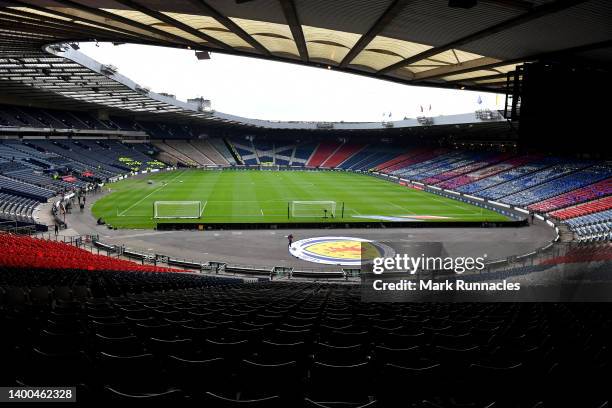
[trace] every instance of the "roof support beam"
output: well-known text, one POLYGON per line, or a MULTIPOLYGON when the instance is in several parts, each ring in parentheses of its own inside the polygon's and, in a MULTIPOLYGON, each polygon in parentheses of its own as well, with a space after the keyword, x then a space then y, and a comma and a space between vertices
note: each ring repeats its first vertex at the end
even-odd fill
MULTIPOLYGON (((5 0, 6 3, 17 7, 25 7, 52 15, 66 18, 82 27, 92 27, 79 24, 79 22, 90 24, 107 29, 113 32, 128 36, 135 39, 143 38, 156 41, 160 41, 159 38, 145 34, 137 34, 132 31, 94 20, 85 18, 54 10, 31 4, 18 0, 5 0)), ((47 18, 42 16, 40 17, 47 18)))
POLYGON ((158 11, 150 9, 132 0, 113 0, 118 3, 147 15, 179 29, 203 40, 209 43, 224 49, 229 49, 230 47, 226 44, 188 25, 181 22, 158 11))
POLYGON ((112 33, 100 31, 96 31, 94 28, 89 29, 85 27, 81 27, 76 24, 66 21, 62 23, 55 23, 60 20, 46 21, 36 20, 32 19, 28 13, 22 13, 16 10, 9 12, 0 12, 0 20, 7 21, 11 21, 15 23, 19 23, 29 27, 40 28, 39 32, 56 32, 59 34, 68 34, 73 36, 80 33, 86 34, 93 38, 97 37, 102 38, 109 38, 112 33))
POLYGON ((529 22, 544 16, 558 12, 589 0, 557 0, 557 1, 534 7, 531 11, 473 33, 443 45, 432 48, 403 60, 389 66, 377 72, 378 75, 383 75, 395 70, 441 53, 490 36, 495 34, 529 22))
POLYGON ((507 77, 507 73, 500 73, 496 74, 488 75, 484 76, 480 76, 472 78, 458 79, 447 81, 445 83, 449 84, 461 82, 471 82, 485 80, 498 79, 502 79, 507 77))
POLYGON ((343 68, 347 66, 379 33, 383 31, 386 27, 403 9, 410 0, 394 0, 391 4, 379 17, 374 24, 357 42, 338 65, 343 68))
POLYGON ((190 3, 197 7, 221 23, 233 33, 249 44, 259 52, 265 55, 270 55, 270 51, 245 31, 231 19, 221 13, 216 9, 208 4, 205 0, 190 0, 190 3))
MULTIPOLYGON (((52 0, 55 2, 64 6, 99 17, 108 21, 114 21, 132 28, 155 34, 153 37, 159 41, 161 37, 172 42, 182 44, 196 48, 199 48, 201 45, 197 43, 173 34, 169 33, 146 24, 140 23, 113 13, 108 12, 97 8, 84 5, 71 0, 52 0)), ((81 19, 77 16, 73 16, 74 19, 81 19)))
POLYGON ((481 67, 496 63, 501 60, 487 57, 482 57, 476 59, 456 64, 444 66, 421 72, 415 73, 413 80, 416 81, 438 78, 444 76, 454 75, 456 71, 468 69, 476 70, 485 69, 481 67))
POLYGON ((279 0, 287 23, 289 26, 300 56, 300 59, 304 62, 309 62, 309 56, 305 38, 300 21, 296 6, 293 0, 279 0))
POLYGON ((0 21, 2 21, 2 28, 25 32, 33 34, 42 34, 54 37, 62 38, 62 36, 71 36, 78 35, 79 31, 72 29, 62 29, 34 24, 32 24, 21 19, 13 17, 10 18, 5 15, 0 15, 0 21))
MULTIPOLYGON (((415 74, 416 81, 435 79, 449 75, 456 75, 481 70, 488 70, 503 66, 533 61, 538 59, 553 58, 599 49, 612 48, 612 40, 608 40, 602 42, 591 44, 587 44, 575 47, 568 48, 545 53, 531 55, 523 57, 506 60, 494 60, 497 62, 482 65, 476 64, 470 67, 466 61, 461 67, 459 64, 448 67, 457 67, 446 71, 442 69, 436 73, 430 72, 423 72, 421 77, 415 74)), ((459 82, 461 81, 449 81, 449 83, 459 82)), ((472 81, 471 77, 469 80, 461 80, 464 81, 472 81)), ((477 61, 482 59, 472 60, 477 61)))

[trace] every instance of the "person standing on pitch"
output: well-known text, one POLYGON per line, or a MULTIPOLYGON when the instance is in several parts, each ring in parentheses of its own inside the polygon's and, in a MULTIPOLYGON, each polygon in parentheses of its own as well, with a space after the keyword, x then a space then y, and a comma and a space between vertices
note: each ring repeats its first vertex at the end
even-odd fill
POLYGON ((293 240, 293 236, 294 235, 290 234, 287 236, 288 242, 288 247, 291 248, 293 240))

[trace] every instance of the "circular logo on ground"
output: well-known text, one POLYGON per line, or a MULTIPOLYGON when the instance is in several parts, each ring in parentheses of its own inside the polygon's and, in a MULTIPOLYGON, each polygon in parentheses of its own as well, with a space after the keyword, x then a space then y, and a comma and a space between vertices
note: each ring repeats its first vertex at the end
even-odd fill
POLYGON ((300 259, 315 263, 348 266, 359 266, 377 257, 389 257, 394 255, 394 251, 386 245, 373 241, 365 239, 349 237, 316 237, 301 240, 294 242, 289 250, 292 255, 300 259))

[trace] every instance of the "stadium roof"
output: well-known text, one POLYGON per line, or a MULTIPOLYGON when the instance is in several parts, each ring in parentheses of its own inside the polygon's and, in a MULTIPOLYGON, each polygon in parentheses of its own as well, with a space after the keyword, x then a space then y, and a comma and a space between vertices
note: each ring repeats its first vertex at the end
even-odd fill
POLYGON ((607 0, 481 0, 471 9, 449 8, 447 0, 109 0, 0 0, 0 87, 10 94, 57 103, 58 107, 77 107, 85 102, 107 108, 182 117, 191 115, 221 122, 238 124, 240 118, 193 111, 193 106, 140 89, 136 84, 119 75, 100 72, 100 68, 72 49, 55 47, 50 55, 44 47, 50 44, 101 41, 138 43, 177 47, 255 57, 317 66, 375 77, 408 84, 471 89, 485 91, 503 91, 506 85, 506 74, 524 62, 557 57, 567 57, 591 60, 607 66, 612 60, 612 3, 607 0))
POLYGON ((610 61, 612 4, 605 0, 482 0, 472 9, 450 8, 446 0, 176 0, 169 1, 150 0, 0 0, 2 25, 8 30, 37 34, 33 39, 42 43, 67 40, 103 40, 119 42, 137 42, 181 47, 318 65, 409 83, 442 86, 450 84, 472 88, 494 90, 503 86, 506 73, 513 70, 516 65, 552 53, 570 53, 610 61))

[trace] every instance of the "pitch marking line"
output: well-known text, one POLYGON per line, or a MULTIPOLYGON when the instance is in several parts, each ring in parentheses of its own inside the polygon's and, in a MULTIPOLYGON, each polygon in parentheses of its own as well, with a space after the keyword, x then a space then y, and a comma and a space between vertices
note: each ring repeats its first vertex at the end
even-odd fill
POLYGON ((179 177, 184 173, 182 172, 181 172, 170 180, 158 188, 154 190, 126 209, 120 213, 119 212, 118 216, 122 216, 132 208, 139 204, 140 203, 153 194, 160 190, 166 186, 172 181, 173 181, 179 177))
POLYGON ((417 214, 413 212, 408 210, 403 207, 392 202, 388 202, 388 203, 397 208, 401 209, 403 211, 408 213, 412 215, 417 215, 417 214))
POLYGON ((199 216, 200 214, 200 218, 201 217, 208 202, 209 201, 204 201, 204 203, 201 210, 199 216))
MULTIPOLYGON (((445 202, 445 201, 440 199, 436 197, 430 197, 434 200, 442 203, 446 205, 450 205, 463 210, 467 210, 468 209, 464 207, 454 203, 449 202, 445 202)), ((480 214, 482 211, 480 213, 471 211, 469 214, 476 215, 480 214)))

